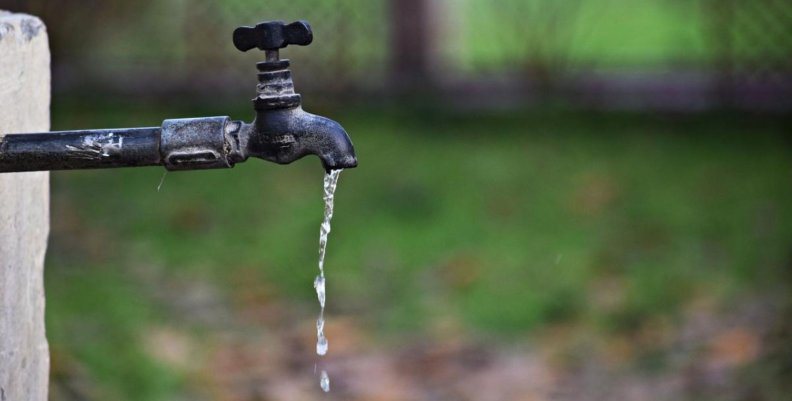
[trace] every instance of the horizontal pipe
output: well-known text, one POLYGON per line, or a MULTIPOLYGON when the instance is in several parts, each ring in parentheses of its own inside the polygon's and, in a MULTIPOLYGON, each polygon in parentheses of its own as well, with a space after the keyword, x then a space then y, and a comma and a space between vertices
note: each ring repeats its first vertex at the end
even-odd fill
POLYGON ((161 127, 141 128, 85 130, 24 134, 8 134, 0 137, 0 172, 9 172, 103 168, 161 165, 160 146, 161 127))

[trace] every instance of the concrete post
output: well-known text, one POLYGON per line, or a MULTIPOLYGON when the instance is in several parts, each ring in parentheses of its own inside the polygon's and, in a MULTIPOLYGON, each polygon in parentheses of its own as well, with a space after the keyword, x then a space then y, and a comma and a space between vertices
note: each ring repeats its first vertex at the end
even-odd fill
MULTIPOLYGON (((0 173, 0 401, 46 401, 48 389, 49 354, 45 335, 44 310, 43 266, 49 227, 49 172, 28 173, 0 173)), ((50 78, 50 56, 45 26, 37 17, 21 14, 13 14, 0 10, 0 138, 4 133, 49 131, 50 78)))

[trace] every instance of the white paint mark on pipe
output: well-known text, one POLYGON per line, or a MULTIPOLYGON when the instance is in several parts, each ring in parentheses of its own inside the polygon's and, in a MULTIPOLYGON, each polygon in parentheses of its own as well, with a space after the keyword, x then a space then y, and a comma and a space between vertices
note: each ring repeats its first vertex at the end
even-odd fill
POLYGON ((79 146, 66 145, 67 150, 73 152, 75 157, 87 159, 91 160, 109 157, 119 154, 123 146, 123 137, 117 136, 112 132, 105 134, 87 136, 83 138, 83 143, 79 146))

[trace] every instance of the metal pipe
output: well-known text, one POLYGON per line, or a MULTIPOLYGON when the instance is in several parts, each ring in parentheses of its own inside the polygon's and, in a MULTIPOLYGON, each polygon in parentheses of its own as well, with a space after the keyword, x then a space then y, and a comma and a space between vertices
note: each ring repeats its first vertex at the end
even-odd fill
POLYGON ((10 134, 0 137, 0 172, 105 168, 136 166, 147 166, 161 164, 160 147, 160 137, 161 129, 157 127, 140 128, 63 131, 27 134, 10 134))

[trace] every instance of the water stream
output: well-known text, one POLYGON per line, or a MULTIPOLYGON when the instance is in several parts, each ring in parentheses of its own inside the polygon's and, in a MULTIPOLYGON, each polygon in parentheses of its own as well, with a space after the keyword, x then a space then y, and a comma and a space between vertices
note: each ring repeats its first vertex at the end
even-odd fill
MULTIPOLYGON (((316 291, 320 306, 320 313, 316 323, 317 333, 317 338, 316 351, 319 356, 324 356, 328 350, 328 341, 324 333, 324 314, 326 297, 324 265, 328 235, 331 230, 331 221, 333 214, 333 209, 334 195, 341 170, 333 170, 324 176, 324 218, 320 228, 319 251, 319 274, 314 281, 314 287, 316 291)), ((328 373, 323 369, 320 375, 320 386, 324 392, 328 392, 330 388, 330 383, 328 373)))

